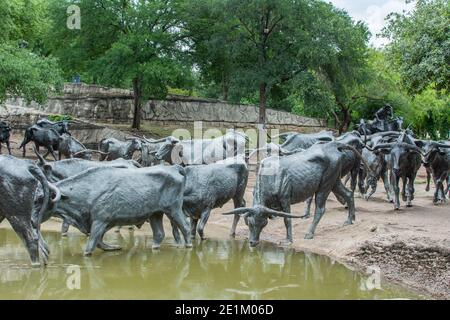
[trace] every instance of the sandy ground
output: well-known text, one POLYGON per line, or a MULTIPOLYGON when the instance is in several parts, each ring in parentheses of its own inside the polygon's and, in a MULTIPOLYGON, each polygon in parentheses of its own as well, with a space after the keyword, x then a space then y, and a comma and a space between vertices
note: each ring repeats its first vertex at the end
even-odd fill
MULTIPOLYGON (((433 188, 429 193, 425 192, 425 172, 422 168, 416 181, 416 197, 411 208, 406 208, 403 203, 400 211, 394 211, 392 204, 387 202, 383 187, 380 182, 376 194, 367 202, 356 195, 356 222, 350 226, 342 226, 347 216, 347 210, 331 195, 327 203, 327 210, 317 229, 314 240, 303 240, 304 235, 312 220, 295 219, 293 223, 294 242, 293 247, 297 250, 326 255, 352 268, 364 271, 370 266, 380 267, 382 279, 402 285, 433 298, 450 299, 450 207, 449 203, 436 206, 432 203, 433 188)), ((233 217, 219 214, 234 208, 230 201, 222 208, 213 211, 205 231, 207 237, 222 238, 227 236, 233 217)), ((261 236, 262 240, 278 243, 285 239, 285 228, 282 218, 269 221, 261 236)), ((246 194, 247 205, 252 203, 252 193, 255 177, 251 175, 246 194)), ((249 231, 242 220, 237 228, 237 238, 246 238, 249 231)), ((59 230, 60 224, 54 221, 44 224, 43 229, 59 230)), ((293 214, 302 214, 304 210, 304 203, 292 206, 293 214)), ((14 155, 19 155, 18 146, 14 145, 14 155)), ((13 137, 14 141, 20 142, 21 137, 13 137)), ((145 228, 141 232, 147 233, 149 229, 145 228)))

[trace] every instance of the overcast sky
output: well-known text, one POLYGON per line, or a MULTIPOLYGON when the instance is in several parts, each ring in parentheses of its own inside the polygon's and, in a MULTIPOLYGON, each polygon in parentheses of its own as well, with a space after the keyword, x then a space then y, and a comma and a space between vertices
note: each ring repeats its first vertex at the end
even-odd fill
POLYGON ((386 39, 375 37, 382 29, 385 25, 385 21, 384 19, 389 13, 394 12, 400 13, 404 10, 409 11, 414 7, 414 3, 406 4, 404 0, 325 0, 326 2, 330 2, 334 5, 339 8, 345 9, 356 21, 361 20, 367 24, 372 34, 371 44, 377 47, 379 47, 386 43, 386 39))

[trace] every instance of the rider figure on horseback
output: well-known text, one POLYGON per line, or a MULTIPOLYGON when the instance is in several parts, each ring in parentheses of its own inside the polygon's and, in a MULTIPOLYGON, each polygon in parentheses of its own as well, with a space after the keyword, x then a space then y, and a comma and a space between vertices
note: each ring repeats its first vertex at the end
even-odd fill
POLYGON ((387 129, 388 121, 392 119, 393 115, 393 108, 389 104, 385 104, 384 106, 375 113, 375 118, 376 118, 373 124, 377 127, 383 131, 387 131, 387 129))

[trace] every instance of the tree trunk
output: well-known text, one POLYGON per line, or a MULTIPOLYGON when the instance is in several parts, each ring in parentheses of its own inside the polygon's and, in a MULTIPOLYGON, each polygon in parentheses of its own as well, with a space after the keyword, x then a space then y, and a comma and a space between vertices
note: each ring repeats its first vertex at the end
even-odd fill
POLYGON ((138 79, 134 79, 133 82, 134 103, 134 112, 132 128, 135 129, 139 130, 140 129, 141 117, 141 93, 139 81, 138 79))
POLYGON ((340 103, 338 103, 339 107, 340 107, 340 111, 342 114, 342 120, 340 119, 338 114, 334 111, 332 111, 335 121, 335 128, 339 129, 339 134, 342 134, 348 131, 350 123, 351 123, 351 113, 349 108, 344 105, 340 103))
POLYGON ((259 99, 259 124, 262 124, 265 129, 266 126, 266 87, 267 87, 266 83, 262 83, 260 84, 259 99))

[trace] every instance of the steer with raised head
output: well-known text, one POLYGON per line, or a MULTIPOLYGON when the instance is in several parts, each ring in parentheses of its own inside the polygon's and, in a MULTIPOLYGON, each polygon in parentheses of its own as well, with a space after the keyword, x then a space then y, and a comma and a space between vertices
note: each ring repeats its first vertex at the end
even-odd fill
POLYGON ((432 176, 435 186, 435 191, 433 199, 434 204, 441 202, 445 202, 449 186, 450 162, 450 145, 445 144, 431 141, 425 143, 424 148, 425 155, 423 161, 424 166, 428 169, 432 176), (447 182, 447 189, 444 189, 444 182, 447 182))
POLYGON ((159 248, 164 237, 163 214, 167 215, 172 222, 180 229, 184 238, 186 247, 192 247, 189 231, 189 225, 182 211, 183 195, 185 184, 185 173, 183 168, 179 166, 157 166, 149 168, 132 169, 122 168, 91 168, 79 174, 58 182, 55 185, 61 195, 60 199, 45 212, 44 220, 52 215, 62 218, 85 234, 89 234, 89 239, 85 251, 85 255, 90 255, 98 247, 105 251, 119 250, 121 248, 103 243, 103 236, 110 229, 116 226, 133 225, 141 225, 149 220, 153 231, 153 248, 159 248))
POLYGON ((33 266, 39 266, 42 261, 45 265, 48 259, 49 249, 40 232, 40 218, 46 209, 50 199, 50 189, 57 190, 54 186, 48 182, 41 170, 31 161, 19 159, 12 156, 0 156, 0 221, 6 218, 23 242, 28 252, 33 266))
POLYGON ((238 214, 243 215, 250 232, 250 246, 258 245, 261 231, 268 224, 268 218, 283 217, 286 228, 286 244, 293 243, 291 218, 301 218, 290 213, 292 204, 302 202, 314 196, 316 206, 314 219, 304 239, 312 239, 317 225, 324 214, 326 201, 331 191, 344 199, 348 206, 348 218, 345 224, 352 224, 355 217, 355 208, 352 193, 344 187, 341 181, 341 175, 344 164, 343 160, 345 149, 358 153, 353 147, 338 143, 332 142, 321 145, 315 145, 303 152, 284 157, 272 157, 264 159, 261 163, 253 193, 253 207, 239 208, 224 214, 238 214))
POLYGON ((423 146, 421 142, 413 138, 410 134, 403 132, 398 138, 396 142, 379 144, 374 147, 374 151, 381 152, 387 155, 386 159, 390 177, 390 184, 394 194, 394 210, 400 210, 399 185, 400 178, 403 182, 402 197, 403 201, 406 201, 406 206, 411 208, 414 197, 414 182, 418 171, 421 165, 421 156, 422 152, 419 146, 423 146))
POLYGON ((125 140, 128 140, 124 142, 114 138, 107 138, 100 141, 99 147, 99 151, 100 151, 108 155, 101 155, 100 162, 105 160, 110 161, 115 160, 121 158, 128 160, 132 159, 134 153, 141 150, 141 140, 138 138, 130 138, 125 140))
POLYGON ((1 121, 3 122, 0 122, 0 153, 1 155, 2 144, 5 143, 7 147, 9 154, 10 155, 11 155, 10 140, 10 134, 11 128, 9 124, 5 122, 1 121))

